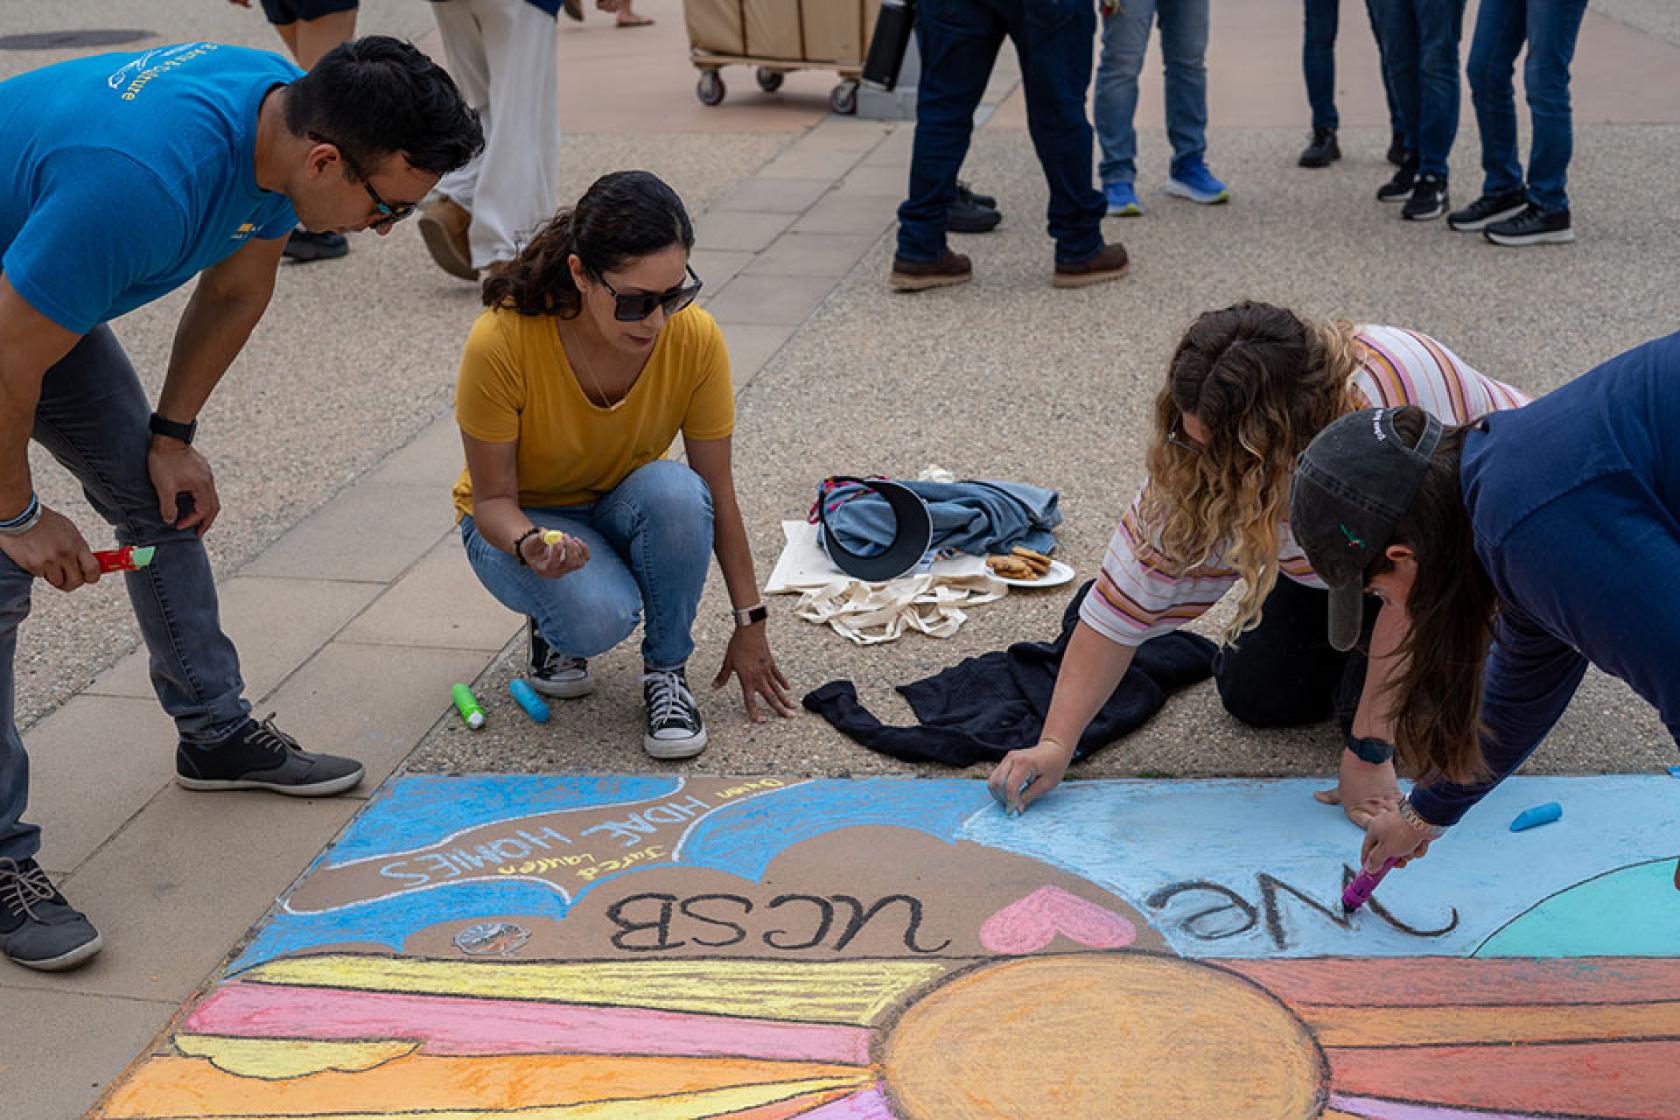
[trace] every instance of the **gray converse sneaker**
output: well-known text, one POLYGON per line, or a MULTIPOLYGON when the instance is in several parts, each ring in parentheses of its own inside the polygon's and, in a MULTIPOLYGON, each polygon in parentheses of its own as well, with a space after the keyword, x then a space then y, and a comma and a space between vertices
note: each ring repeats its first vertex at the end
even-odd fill
POLYGON ((272 713, 262 721, 250 720, 231 736, 213 747, 200 747, 182 742, 177 749, 177 783, 187 789, 201 791, 260 789, 291 796, 322 797, 342 793, 356 786, 363 779, 363 766, 352 759, 304 751, 297 742, 274 726, 272 713))
POLYGON ((644 737, 644 748, 651 757, 663 760, 676 760, 694 757, 703 751, 707 740, 697 703, 688 686, 683 668, 673 670, 645 672, 641 679, 647 708, 647 728, 644 737))
POLYGON ((527 679, 534 690, 547 696, 564 699, 579 698, 594 692, 595 685, 586 659, 562 654, 552 648, 543 637, 534 618, 527 617, 527 628, 529 649, 527 679))
POLYGON ((72 908, 32 857, 20 861, 0 857, 0 952, 15 963, 41 971, 61 971, 76 967, 97 954, 102 949, 102 937, 84 915, 72 908))

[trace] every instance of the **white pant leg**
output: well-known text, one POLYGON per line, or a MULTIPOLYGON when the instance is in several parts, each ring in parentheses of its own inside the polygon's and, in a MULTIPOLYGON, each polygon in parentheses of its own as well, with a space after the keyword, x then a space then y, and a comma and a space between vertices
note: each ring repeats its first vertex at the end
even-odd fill
POLYGON ((525 0, 452 0, 437 7, 436 15, 452 65, 456 52, 446 22, 457 20, 445 9, 465 9, 473 30, 473 47, 487 63, 485 94, 462 87, 464 95, 480 112, 486 136, 486 149, 474 163, 440 182, 439 189, 472 212, 469 240, 474 268, 513 258, 535 230, 552 216, 558 204, 560 133, 558 118, 556 20, 525 0))
MULTIPOLYGON (((430 5, 445 51, 448 70, 466 103, 480 115, 481 125, 489 129, 490 70, 482 31, 473 0, 440 0, 430 5)), ((473 207, 482 153, 466 164, 442 177, 435 190, 470 211, 473 207)))

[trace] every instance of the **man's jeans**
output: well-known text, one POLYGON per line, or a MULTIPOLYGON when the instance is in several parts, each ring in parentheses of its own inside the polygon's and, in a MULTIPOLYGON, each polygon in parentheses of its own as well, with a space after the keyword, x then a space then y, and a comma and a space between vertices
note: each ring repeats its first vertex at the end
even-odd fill
MULTIPOLYGON (((1339 128, 1339 116, 1335 102, 1335 43, 1337 38, 1341 0, 1304 0, 1304 29, 1302 63, 1314 130, 1339 128)), ((1393 133, 1403 133, 1401 117, 1386 66, 1382 66, 1382 79, 1393 133)), ((1382 38, 1380 6, 1383 0, 1364 0, 1380 59, 1384 54, 1382 38)))
POLYGON ((1547 211, 1566 209, 1569 205, 1566 191, 1567 171, 1573 150, 1569 68, 1588 0, 1482 0, 1468 62, 1467 73, 1481 136, 1484 193, 1491 196, 1524 189, 1524 176, 1518 153, 1518 130, 1512 78, 1516 56, 1528 44, 1523 76, 1533 129, 1527 184, 1528 201, 1547 211))
POLYGON ((1003 39, 1015 41, 1021 67, 1030 133, 1049 187, 1048 232, 1055 239, 1057 263, 1085 261, 1104 247, 1100 226, 1106 208, 1102 196, 1092 185, 1092 135, 1084 104, 1090 81, 1096 16, 1093 0, 921 0, 915 25, 922 62, 908 196, 899 209, 898 255, 907 261, 935 261, 947 252, 946 225, 958 174, 970 144, 974 119, 1003 39))
POLYGON ((663 459, 636 469, 606 496, 586 506, 524 509, 536 526, 561 530, 587 544, 591 554, 583 568, 554 579, 545 579, 481 537, 471 516, 462 519, 460 530, 470 565, 489 592, 508 609, 535 618, 546 642, 561 655, 593 657, 617 646, 632 633, 646 611, 642 658, 648 669, 673 669, 685 665, 693 650, 692 628, 707 573, 713 538, 711 493, 704 482, 690 467, 663 459))
POLYGON ((1385 68, 1399 109, 1406 148, 1419 156, 1418 173, 1447 177, 1448 159, 1456 136, 1460 104, 1459 49, 1465 0, 1379 0, 1384 18, 1382 40, 1385 68))
MULTIPOLYGON (((221 629, 214 578, 205 548, 196 533, 164 525, 147 468, 149 404, 131 364, 109 328, 101 325, 85 336, 43 379, 32 436, 78 478, 90 503, 111 526, 120 545, 157 546, 152 564, 123 576, 150 656, 151 681, 164 710, 175 719, 182 740, 211 746, 239 728, 249 718, 236 649, 221 629)), ((29 764, 14 719, 14 666, 18 627, 29 614, 34 580, 8 557, 0 553, 0 856, 23 860, 39 849, 39 827, 20 821, 27 804, 29 764)), ((99 547, 94 525, 82 525, 91 545, 99 547)), ((113 743, 111 750, 129 749, 130 744, 113 743)))
POLYGON ((1209 0, 1127 0, 1120 11, 1103 19, 1101 56, 1095 80, 1094 120, 1103 156, 1098 173, 1103 184, 1135 181, 1136 136, 1134 118, 1138 97, 1138 84, 1152 23, 1158 19, 1165 74, 1165 113, 1167 130, 1173 153, 1170 172, 1175 178, 1187 166, 1203 158, 1206 150, 1207 86, 1205 59, 1209 33, 1209 0))

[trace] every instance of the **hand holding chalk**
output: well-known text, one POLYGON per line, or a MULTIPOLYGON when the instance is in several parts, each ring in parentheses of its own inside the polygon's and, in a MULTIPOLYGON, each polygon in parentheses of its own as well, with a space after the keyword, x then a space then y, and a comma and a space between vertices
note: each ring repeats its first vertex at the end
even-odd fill
POLYGON ((1359 909, 1369 900, 1377 886, 1388 872, 1398 864, 1398 858, 1390 858, 1375 872, 1363 868, 1360 872, 1344 889, 1342 897, 1342 905, 1345 912, 1351 913, 1359 909))
POLYGON ((554 529, 544 529, 539 538, 545 546, 540 551, 528 549, 527 558, 533 571, 543 578, 558 578, 581 568, 587 563, 589 556, 588 546, 579 538, 554 529))

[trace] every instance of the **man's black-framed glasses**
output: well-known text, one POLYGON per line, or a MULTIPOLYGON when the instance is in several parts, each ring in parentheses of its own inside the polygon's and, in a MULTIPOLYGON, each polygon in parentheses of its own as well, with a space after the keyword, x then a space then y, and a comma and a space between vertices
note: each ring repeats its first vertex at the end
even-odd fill
POLYGON ((686 273, 692 284, 678 286, 659 293, 643 293, 623 294, 618 292, 602 274, 596 273, 602 284, 615 300, 614 319, 623 322, 640 322, 650 317, 656 308, 663 307, 667 317, 674 315, 691 304, 700 292, 703 283, 690 265, 685 265, 686 273))
POLYGON ((405 202, 395 204, 387 203, 378 193, 358 163, 341 144, 319 133, 309 132, 309 137, 316 142, 330 144, 338 150, 340 156, 369 196, 381 218, 371 223, 370 228, 384 230, 413 215, 418 209, 417 203, 405 202))

